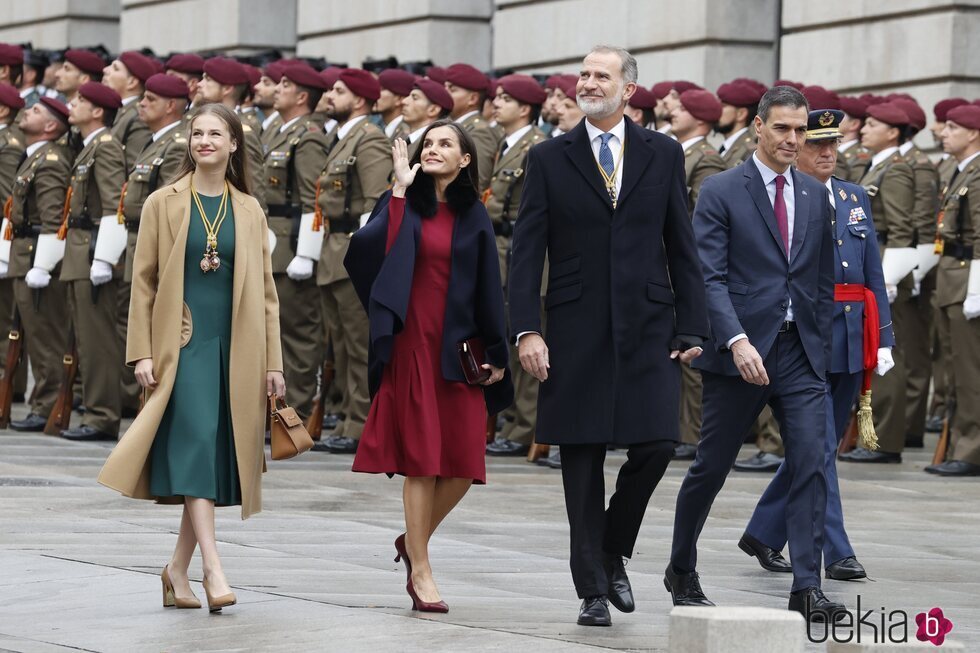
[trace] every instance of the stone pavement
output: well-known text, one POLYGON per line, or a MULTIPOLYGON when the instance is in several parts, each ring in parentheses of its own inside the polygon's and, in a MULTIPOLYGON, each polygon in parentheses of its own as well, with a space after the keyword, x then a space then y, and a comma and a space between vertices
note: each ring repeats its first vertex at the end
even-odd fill
MULTIPOLYGON (((600 649, 666 651, 670 598, 662 585, 676 496, 687 463, 674 462, 652 500, 634 557, 627 565, 639 606, 634 614, 613 613, 612 629, 576 627, 577 605, 567 566, 567 534, 559 473, 512 458, 488 459, 488 486, 474 487, 433 540, 431 554, 440 588, 451 609, 448 615, 424 616, 410 611, 402 563, 393 563, 393 538, 403 530, 400 481, 349 472, 351 457, 312 452, 292 461, 271 463, 264 479, 264 512, 242 523, 237 508, 219 509, 217 529, 226 572, 240 603, 217 616, 202 610, 162 610, 159 574, 174 545, 180 508, 130 500, 96 484, 95 477, 110 448, 109 444, 79 444, 45 436, 0 431, 0 651, 424 651, 503 650, 568 651, 600 649)), ((902 465, 841 466, 842 488, 851 539, 874 580, 860 583, 825 582, 826 593, 856 608, 857 594, 872 623, 881 624, 882 611, 905 610, 911 616, 939 605, 955 626, 950 638, 980 651, 980 561, 980 479, 941 480, 921 472, 930 454, 913 451, 902 465)), ((717 604, 785 608, 790 578, 767 573, 735 544, 769 476, 732 472, 701 538, 699 569, 706 592, 717 604)), ((610 452, 606 487, 611 490, 623 453, 610 452)), ((200 559, 194 559, 192 578, 200 579, 200 559)), ((824 645, 811 644, 807 651, 824 651, 824 645)))

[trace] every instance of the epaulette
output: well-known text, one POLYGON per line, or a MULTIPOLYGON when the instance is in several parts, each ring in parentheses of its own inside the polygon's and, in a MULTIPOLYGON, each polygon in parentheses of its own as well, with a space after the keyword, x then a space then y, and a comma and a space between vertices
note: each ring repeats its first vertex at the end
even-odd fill
POLYGON ((50 152, 46 154, 45 159, 47 161, 59 161, 59 155, 55 152, 50 152))

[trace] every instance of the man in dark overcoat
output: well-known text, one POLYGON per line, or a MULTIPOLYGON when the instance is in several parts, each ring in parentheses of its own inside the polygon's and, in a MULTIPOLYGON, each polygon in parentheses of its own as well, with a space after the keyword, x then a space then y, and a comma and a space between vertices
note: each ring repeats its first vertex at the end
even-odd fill
POLYGON ((514 235, 510 284, 511 334, 517 338, 521 366, 540 381, 536 442, 561 445, 563 482, 571 536, 571 569, 576 591, 583 601, 578 624, 610 626, 608 601, 625 613, 635 609, 623 559, 630 558, 647 503, 670 461, 678 436, 680 366, 698 355, 708 333, 704 286, 687 208, 683 151, 677 142, 624 119, 624 109, 636 86, 636 60, 624 49, 599 46, 585 57, 576 90, 577 102, 587 117, 575 129, 530 149, 525 184, 514 235), (604 501, 603 461, 610 443, 628 451, 607 510, 604 501), (542 334, 540 288, 545 255, 549 261, 548 291, 545 300, 547 331, 542 334))

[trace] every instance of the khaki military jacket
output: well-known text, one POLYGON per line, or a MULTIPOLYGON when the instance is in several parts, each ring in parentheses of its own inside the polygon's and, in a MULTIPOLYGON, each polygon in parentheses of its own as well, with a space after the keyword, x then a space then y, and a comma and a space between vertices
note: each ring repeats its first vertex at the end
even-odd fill
POLYGON ((237 112, 243 126, 248 125, 256 136, 257 137, 261 137, 262 129, 261 121, 257 113, 254 109, 248 110, 242 110, 240 107, 237 112))
POLYGON ((152 134, 146 124, 139 119, 138 112, 138 100, 131 102, 118 111, 111 130, 112 134, 124 149, 127 172, 132 170, 143 149, 152 138, 152 134))
POLYGON ((251 194, 259 203, 264 213, 268 213, 265 201, 265 194, 266 180, 264 168, 265 153, 259 135, 251 126, 243 120, 242 122, 248 166, 249 187, 251 194))
POLYGON ((685 150, 685 169, 687 184, 689 214, 693 216, 694 208, 697 201, 701 186, 706 178, 716 173, 725 171, 728 167, 725 162, 711 145, 706 138, 702 139, 685 150))
POLYGON ((14 181, 20 163, 20 159, 25 149, 25 143, 23 135, 18 128, 12 125, 0 129, 0 203, 5 202, 11 196, 14 181))
POLYGON ((859 183, 867 191, 871 201, 872 217, 879 241, 888 247, 897 248, 914 247, 916 232, 913 213, 915 199, 913 170, 897 151, 866 172, 859 183))
MULTIPOLYGON (((489 185, 484 192, 484 201, 488 213, 495 226, 495 231, 500 231, 503 223, 512 223, 517 217, 517 212, 522 193, 528 151, 533 146, 547 139, 542 131, 534 126, 516 142, 498 157, 493 167, 489 185)), ((509 237, 513 233, 506 233, 502 235, 509 237)))
POLYGON ((267 148, 264 165, 266 187, 265 192, 269 218, 269 226, 276 238, 276 244, 272 254, 273 272, 283 274, 296 253, 296 240, 301 226, 299 217, 303 214, 313 215, 316 204, 316 183, 327 162, 328 143, 321 124, 308 114, 299 118, 284 131, 277 130, 265 141, 267 148))
POLYGON ((123 213, 128 233, 127 253, 124 280, 131 281, 139 222, 144 203, 151 193, 172 181, 184 159, 187 149, 187 137, 178 125, 163 134, 144 149, 129 172, 122 199, 123 213))
POLYGON ((325 285, 349 278, 343 263, 352 233, 358 228, 361 216, 372 211, 377 200, 387 189, 392 170, 391 144, 381 129, 365 117, 331 148, 328 161, 317 182, 317 206, 323 221, 324 236, 317 276, 317 285, 325 285), (349 200, 349 211, 344 213, 349 200))
POLYGON ((938 237, 943 256, 939 259, 936 296, 939 308, 964 302, 967 293, 970 265, 972 261, 980 258, 980 157, 974 157, 962 172, 958 173, 943 195, 940 212, 937 219, 938 237))
POLYGON ((388 139, 392 142, 400 138, 402 139, 407 138, 410 132, 407 124, 402 119, 395 128, 391 135, 388 139))
POLYGON ((749 158, 755 152, 757 145, 754 135, 754 128, 751 124, 745 132, 734 142, 732 146, 719 155, 722 159, 728 168, 735 167, 749 158))
POLYGON ((14 180, 9 219, 15 232, 11 248, 8 273, 9 278, 23 278, 33 265, 33 259, 36 246, 36 234, 49 234, 54 237, 61 225, 64 203, 71 171, 70 153, 56 142, 48 141, 42 145, 19 166, 14 180), (29 225, 35 228, 34 234, 19 235, 16 231, 29 225))
POLYGON ((109 131, 103 131, 92 139, 76 157, 70 181, 71 196, 69 207, 65 255, 62 262, 61 281, 85 280, 89 278, 91 259, 90 253, 94 252, 97 232, 103 216, 115 221, 121 191, 125 180, 125 160, 123 148, 109 131), (72 226, 72 220, 88 218, 93 227, 72 226))
POLYGON ((269 151, 269 141, 276 138, 283 123, 281 116, 277 112, 269 123, 269 124, 262 128, 260 134, 260 139, 262 142, 263 148, 266 153, 269 151))
POLYGON ((840 160, 842 157, 847 166, 848 175, 846 179, 854 183, 859 183, 864 176, 873 157, 872 153, 861 145, 860 143, 856 143, 843 152, 837 155, 840 160))
POLYGON ((459 123, 469 134, 475 144, 477 152, 479 179, 479 186, 484 189, 488 187, 492 173, 495 158, 500 146, 498 135, 482 116, 477 111, 459 123))
POLYGON ((939 176, 939 185, 940 189, 947 188, 954 173, 957 170, 958 164, 957 160, 952 155, 948 155, 937 163, 937 168, 939 176))
POLYGON ((913 219, 916 230, 916 244, 926 244, 931 242, 936 222, 936 214, 938 209, 939 179, 938 171, 927 155, 920 150, 917 146, 913 145, 903 156, 908 164, 912 167, 914 180, 914 198, 913 219))

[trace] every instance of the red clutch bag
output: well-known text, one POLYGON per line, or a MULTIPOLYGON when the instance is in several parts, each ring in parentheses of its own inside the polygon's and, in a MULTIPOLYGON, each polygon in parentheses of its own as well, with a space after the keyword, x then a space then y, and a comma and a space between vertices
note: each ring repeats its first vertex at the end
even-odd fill
POLYGON ((457 343, 457 351, 467 384, 476 385, 481 384, 490 378, 492 371, 481 368, 485 361, 485 347, 481 338, 471 338, 464 341, 457 343))

